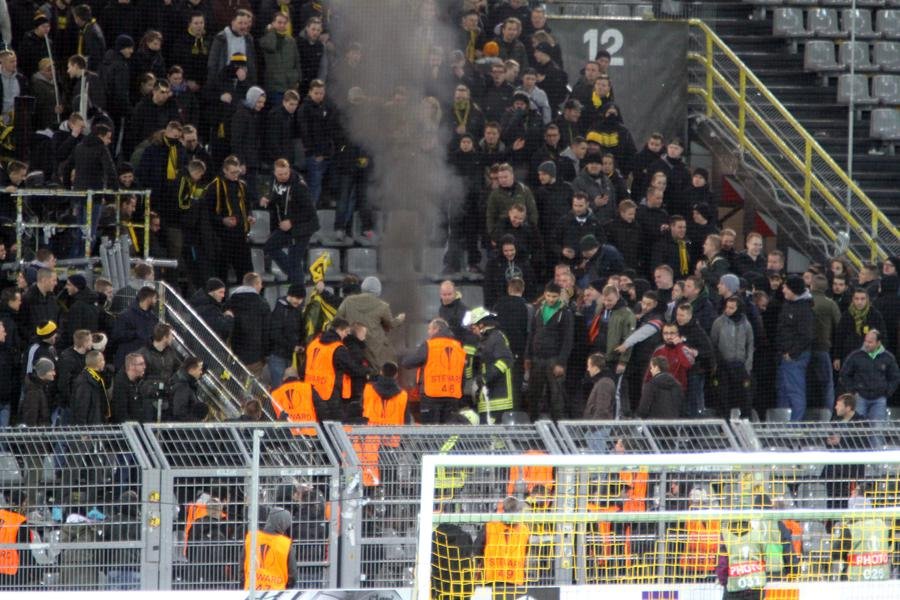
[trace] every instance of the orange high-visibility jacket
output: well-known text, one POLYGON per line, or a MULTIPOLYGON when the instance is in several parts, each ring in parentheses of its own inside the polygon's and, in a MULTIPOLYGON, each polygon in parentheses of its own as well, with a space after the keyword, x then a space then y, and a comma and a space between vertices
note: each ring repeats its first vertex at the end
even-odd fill
POLYGON ((460 342, 452 338, 444 337, 434 337, 427 341, 428 350, 426 363, 419 373, 425 396, 432 398, 448 398, 461 399, 463 390, 463 377, 466 360, 466 354, 460 342))

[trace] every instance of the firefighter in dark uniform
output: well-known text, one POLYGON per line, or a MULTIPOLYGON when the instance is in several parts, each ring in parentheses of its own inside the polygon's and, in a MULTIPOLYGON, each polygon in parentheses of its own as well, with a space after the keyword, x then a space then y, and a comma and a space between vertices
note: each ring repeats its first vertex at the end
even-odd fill
POLYGON ((476 307, 465 314, 463 325, 471 328, 480 338, 476 358, 481 367, 475 377, 478 397, 476 403, 482 424, 500 423, 503 413, 514 410, 512 391, 512 368, 515 359, 506 337, 497 327, 497 316, 482 307, 476 307))

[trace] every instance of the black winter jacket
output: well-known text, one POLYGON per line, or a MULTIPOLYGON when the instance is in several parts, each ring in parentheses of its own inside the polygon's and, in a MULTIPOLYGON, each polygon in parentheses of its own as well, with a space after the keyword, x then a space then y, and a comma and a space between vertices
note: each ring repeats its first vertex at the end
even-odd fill
POLYGON ((72 345, 74 332, 81 329, 97 332, 100 330, 100 308, 98 304, 98 293, 89 288, 85 288, 75 295, 66 316, 62 333, 60 347, 66 347, 72 345))
POLYGON ((232 334, 234 322, 233 317, 224 314, 225 307, 223 303, 216 302, 205 290, 201 289, 196 291, 190 299, 190 303, 198 315, 225 344, 232 334))
POLYGON ((65 408, 70 406, 72 397, 74 393, 74 382, 77 376, 84 370, 85 364, 85 355, 76 351, 73 347, 69 347, 61 353, 56 364, 56 378, 54 382, 55 392, 54 405, 60 406, 65 408))
POLYGON ((23 338, 29 339, 36 334, 36 328, 45 322, 52 321, 60 326, 60 306, 56 296, 51 292, 45 295, 41 293, 36 284, 32 284, 23 295, 20 311, 20 322, 23 326, 23 338))
POLYGON ((277 231, 280 221, 286 219, 290 220, 292 226, 289 232, 292 238, 300 244, 307 244, 312 235, 318 231, 320 226, 316 209, 312 202, 307 184, 299 174, 292 170, 290 178, 286 183, 279 183, 273 176, 269 183, 269 190, 267 196, 270 202, 267 208, 270 215, 270 225, 271 231, 277 231))
POLYGON ((648 419, 675 419, 679 418, 684 395, 681 386, 675 378, 668 373, 660 373, 643 384, 639 406, 636 412, 636 417, 648 419))
POLYGON ((813 301, 810 292, 806 292, 794 301, 784 301, 779 314, 775 345, 778 355, 789 354, 790 358, 795 359, 803 352, 810 351, 815 340, 815 317, 812 309, 813 301))
POLYGON ((74 149, 70 163, 75 172, 73 183, 73 188, 77 190, 98 189, 108 189, 115 183, 117 174, 109 149, 100 138, 92 134, 85 137, 74 149))
POLYGON ((900 384, 900 367, 898 367, 896 357, 882 347, 882 351, 877 354, 874 359, 863 349, 857 349, 845 360, 840 373, 840 386, 846 392, 852 392, 858 394, 862 398, 871 400, 881 397, 890 398, 900 384))
POLYGON ((140 309, 136 301, 118 317, 109 341, 116 349, 114 362, 117 369, 123 368, 125 358, 129 353, 137 351, 151 340, 154 327, 158 321, 157 315, 151 310, 145 311, 140 309))
POLYGON ((531 329, 525 355, 526 359, 552 359, 556 365, 566 367, 572 349, 574 334, 573 316, 571 310, 564 305, 545 323, 541 315, 541 306, 537 307, 531 321, 531 329))
POLYGON ((156 420, 156 413, 150 401, 144 401, 141 391, 141 387, 144 380, 131 381, 124 369, 116 374, 114 379, 111 406, 112 412, 111 423, 121 423, 132 421, 141 423, 152 422, 156 420))
POLYGON ((235 290, 226 302, 226 308, 231 309, 235 316, 231 345, 237 357, 246 364, 258 363, 263 360, 267 354, 269 318, 270 314, 269 306, 256 290, 247 286, 241 286, 235 290))
POLYGON ((206 403, 201 400, 198 394, 198 381, 184 370, 180 370, 174 375, 171 395, 173 419, 178 422, 187 422, 200 421, 207 415, 208 409, 206 403))
POLYGON ((72 418, 72 425, 100 425, 106 423, 106 416, 111 413, 111 406, 105 387, 97 381, 85 369, 74 379, 74 391, 71 402, 72 418))
POLYGON ((301 345, 304 334, 302 305, 295 308, 288 303, 286 296, 278 299, 270 317, 268 353, 290 361, 293 355, 294 348, 301 345))

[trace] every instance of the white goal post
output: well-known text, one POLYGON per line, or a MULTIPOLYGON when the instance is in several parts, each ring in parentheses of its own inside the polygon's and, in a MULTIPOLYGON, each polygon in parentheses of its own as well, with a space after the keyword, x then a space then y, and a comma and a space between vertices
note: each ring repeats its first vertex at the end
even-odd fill
MULTIPOLYGON (((489 523, 524 524, 530 536, 526 574, 514 580, 519 588, 621 583, 672 585, 687 584, 717 586, 712 561, 737 523, 764 530, 775 539, 786 522, 795 528, 793 538, 786 536, 784 564, 775 572, 769 557, 767 587, 806 586, 808 592, 846 579, 875 587, 857 598, 900 597, 895 575, 900 571, 900 552, 894 551, 900 540, 900 451, 831 452, 823 451, 758 453, 550 455, 546 454, 499 455, 423 455, 415 586, 418 600, 465 597, 458 593, 432 594, 435 529, 445 525, 463 530, 475 540, 489 523), (840 554, 839 542, 850 548, 852 526, 882 524, 888 550, 866 557, 852 549, 840 554), (700 570, 694 554, 697 528, 690 523, 716 524, 705 529, 708 560, 700 570), (519 500, 508 506, 520 506, 507 513, 500 508, 509 495, 519 500), (866 568, 871 559, 883 569, 866 568), (787 553, 794 562, 789 568, 787 553)), ((485 583, 488 559, 477 556, 467 576, 473 589, 485 583)))

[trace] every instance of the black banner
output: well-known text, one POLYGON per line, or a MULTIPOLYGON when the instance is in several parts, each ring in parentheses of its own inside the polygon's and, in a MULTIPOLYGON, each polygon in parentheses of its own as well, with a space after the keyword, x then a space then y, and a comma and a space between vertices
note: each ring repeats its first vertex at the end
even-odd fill
POLYGON ((589 18, 550 17, 550 27, 563 52, 564 67, 568 74, 570 86, 575 84, 586 61, 594 58, 598 49, 606 49, 612 56, 609 74, 612 81, 617 104, 638 148, 642 147, 651 131, 660 131, 667 138, 684 133, 687 115, 687 57, 689 32, 687 23, 589 18))

